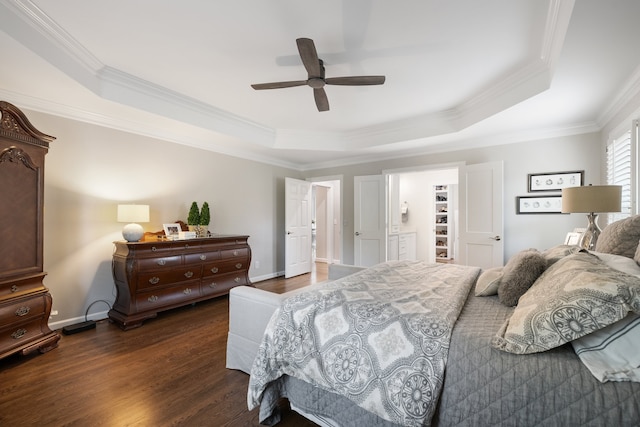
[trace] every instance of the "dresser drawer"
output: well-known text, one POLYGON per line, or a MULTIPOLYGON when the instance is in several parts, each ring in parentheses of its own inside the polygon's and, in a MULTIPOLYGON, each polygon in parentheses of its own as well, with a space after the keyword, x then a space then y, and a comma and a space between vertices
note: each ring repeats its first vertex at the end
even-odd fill
POLYGON ((199 282, 191 281, 178 286, 176 286, 139 293, 136 298, 137 311, 156 310, 161 307, 190 301, 199 297, 200 295, 200 291, 199 282))
POLYGON ((4 324, 8 324, 35 317, 41 317, 45 312, 46 303, 45 302, 44 295, 38 295, 40 296, 15 299, 10 303, 0 304, 0 321, 4 324))
POLYGON ((241 257, 247 258, 249 255, 249 249, 245 247, 245 248, 226 249, 221 251, 221 258, 223 259, 227 259, 241 257))
POLYGON ((206 262, 220 259, 220 251, 212 251, 210 252, 185 254, 185 264, 193 264, 206 262))
POLYGON ((160 257, 146 259, 142 258, 137 261, 139 271, 144 271, 153 270, 164 267, 171 267, 180 266, 182 263, 182 257, 178 255, 179 256, 158 256, 160 257))
POLYGON ((34 318, 21 323, 13 324, 8 327, 0 328, 0 347, 5 351, 14 347, 16 347, 28 342, 33 339, 43 336, 45 332, 42 329, 42 325, 43 321, 41 316, 40 318, 34 318))
POLYGON ((140 290, 148 288, 159 287, 180 282, 199 279, 201 276, 201 265, 193 265, 169 270, 165 270, 138 274, 137 288, 140 290))
POLYGON ((211 276, 248 270, 249 266, 249 262, 248 258, 238 258, 234 260, 222 260, 217 262, 206 264, 203 269, 203 277, 211 276))
POLYGON ((23 295, 46 290, 42 282, 45 274, 41 274, 32 277, 19 279, 20 280, 6 281, 0 283, 0 303, 3 299, 14 298, 23 295))
POLYGON ((201 285, 202 293, 203 295, 218 294, 226 293, 230 289, 236 286, 244 285, 248 284, 246 280, 246 275, 244 271, 243 272, 233 273, 229 273, 203 278, 201 285))

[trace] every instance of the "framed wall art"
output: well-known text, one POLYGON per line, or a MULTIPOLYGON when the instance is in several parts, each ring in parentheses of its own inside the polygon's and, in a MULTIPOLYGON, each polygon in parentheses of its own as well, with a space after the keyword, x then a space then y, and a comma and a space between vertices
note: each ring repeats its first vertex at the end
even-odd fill
POLYGON ((520 196, 516 197, 516 214, 557 214, 561 213, 562 203, 562 195, 555 195, 553 196, 520 196))
POLYGON ((584 185, 584 170, 580 171, 559 172, 549 173, 528 174, 528 192, 560 191, 564 188, 584 185))

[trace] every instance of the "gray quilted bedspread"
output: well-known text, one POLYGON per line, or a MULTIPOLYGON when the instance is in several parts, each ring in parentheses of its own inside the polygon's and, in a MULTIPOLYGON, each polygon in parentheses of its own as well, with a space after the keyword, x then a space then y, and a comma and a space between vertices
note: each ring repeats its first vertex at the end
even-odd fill
POLYGON ((259 404, 264 390, 269 383, 286 374, 342 395, 384 419, 408 426, 421 426, 429 423, 435 411, 443 381, 451 332, 468 294, 478 275, 480 268, 459 265, 431 264, 420 261, 398 261, 380 264, 310 291, 297 294, 285 300, 270 321, 251 371, 248 398, 250 408, 259 404))
MULTIPOLYGON (((527 355, 514 355, 492 348, 489 342, 513 309, 500 305, 496 297, 480 298, 471 294, 453 330, 444 384, 437 412, 433 419, 433 426, 603 426, 640 426, 640 383, 620 382, 599 383, 578 359, 570 345, 542 353, 527 355)), ((261 410, 277 419, 277 398, 287 396, 293 407, 302 412, 313 413, 328 425, 351 426, 390 426, 394 425, 352 404, 348 399, 322 390, 297 379, 285 376, 267 389, 261 410)))

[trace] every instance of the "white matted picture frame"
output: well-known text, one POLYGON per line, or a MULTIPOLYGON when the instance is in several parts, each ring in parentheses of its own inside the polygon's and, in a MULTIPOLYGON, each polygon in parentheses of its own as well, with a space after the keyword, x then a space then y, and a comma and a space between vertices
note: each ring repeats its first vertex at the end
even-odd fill
POLYGON ((516 196, 516 214, 560 214, 562 206, 562 195, 555 195, 551 196, 516 196))
POLYGON ((564 244, 567 245, 577 245, 580 239, 582 233, 576 232, 568 232, 565 239, 564 244))
POLYGON ((584 185, 584 170, 580 171, 557 172, 547 173, 528 174, 528 192, 560 191, 564 188, 580 186, 584 185))
POLYGON ((175 223, 171 224, 163 224, 163 228, 166 236, 169 239, 177 239, 180 231, 181 231, 181 227, 179 223, 175 223))

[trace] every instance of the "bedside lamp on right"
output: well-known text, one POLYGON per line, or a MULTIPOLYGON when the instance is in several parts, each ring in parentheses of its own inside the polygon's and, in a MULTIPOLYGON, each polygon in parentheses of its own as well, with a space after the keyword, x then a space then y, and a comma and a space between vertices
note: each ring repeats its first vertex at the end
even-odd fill
POLYGON ((577 244, 585 249, 594 250, 601 231, 597 223, 597 213, 621 212, 621 193, 622 187, 615 185, 604 185, 598 186, 588 185, 590 186, 571 187, 562 189, 562 213, 587 213, 588 225, 585 231, 577 244))

